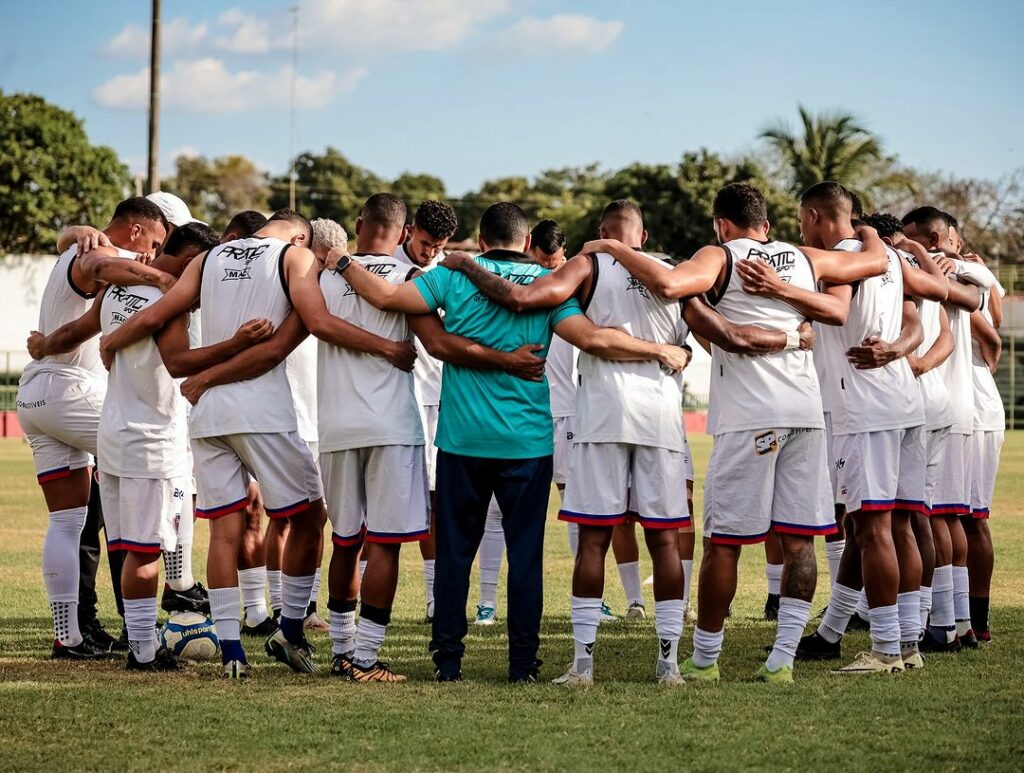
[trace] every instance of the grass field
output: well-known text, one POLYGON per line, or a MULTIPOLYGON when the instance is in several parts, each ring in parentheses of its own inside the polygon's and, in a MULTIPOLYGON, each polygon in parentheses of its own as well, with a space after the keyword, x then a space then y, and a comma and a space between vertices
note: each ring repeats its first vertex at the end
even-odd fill
MULTIPOLYGON (((757 619, 765 592, 761 549, 746 550, 733 617, 728 621, 720 685, 661 690, 652 682, 656 648, 652 621, 602 626, 594 663, 599 684, 588 691, 568 691, 545 684, 516 688, 505 684, 505 626, 470 631, 463 684, 432 684, 419 557, 415 547, 405 555, 395 618, 382 655, 411 677, 407 685, 358 685, 295 675, 266 660, 255 643, 248 646, 256 677, 248 683, 224 683, 213 665, 195 667, 182 674, 147 678, 123 672, 121 663, 78 665, 47 661, 52 635, 38 563, 46 518, 27 447, 12 439, 0 442, 0 770, 193 768, 198 769, 321 769, 340 765, 359 770, 406 769, 824 769, 1020 769, 1024 764, 1024 579, 1024 433, 1008 433, 992 522, 997 554, 992 615, 994 642, 975 652, 929 658, 926 670, 892 679, 830 677, 826 664, 798 664, 796 685, 781 689, 751 682, 774 627, 757 619)), ((572 657, 568 606, 571 566, 565 531, 551 515, 548 532, 542 677, 554 678, 572 657)), ((621 613, 624 601, 613 564, 609 563, 607 599, 621 613)), ((205 526, 197 526, 196 576, 204 578, 205 526)), ((709 438, 692 439, 698 471, 706 466, 709 438)), ((851 634, 843 645, 850 656, 868 645, 866 634, 851 634)), ((326 667, 330 646, 326 635, 317 634, 318 660, 326 667)), ((102 614, 114 626, 112 598, 106 592, 102 614)), ((681 650, 689 651, 692 629, 688 625, 681 650)), ((819 577, 828 577, 822 557, 819 577)))

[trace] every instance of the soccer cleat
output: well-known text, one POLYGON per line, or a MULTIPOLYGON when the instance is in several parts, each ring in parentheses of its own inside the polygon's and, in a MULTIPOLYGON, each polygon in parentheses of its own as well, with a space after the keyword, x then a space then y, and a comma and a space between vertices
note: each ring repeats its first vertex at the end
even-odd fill
POLYGON ((176 591, 165 585, 161 598, 161 608, 166 612, 172 614, 187 612, 193 612, 202 614, 206 616, 210 616, 210 603, 207 589, 197 581, 192 587, 184 591, 176 591))
POLYGON ((589 687, 593 685, 593 675, 591 672, 577 673, 570 667, 563 675, 552 680, 552 684, 571 688, 578 687, 589 687))
POLYGON ((654 576, 655 575, 651 574, 643 581, 643 585, 646 586, 653 586, 654 582, 654 576))
POLYGON ((329 673, 330 676, 341 677, 349 677, 352 664, 350 654, 339 653, 333 656, 329 673))
POLYGON ((305 617, 303 624, 304 630, 309 630, 327 632, 330 630, 329 624, 322 619, 316 611, 314 611, 305 617))
POLYGON ((494 625, 497 621, 495 608, 484 604, 477 605, 477 613, 474 622, 475 625, 486 626, 494 625))
POLYGON ((930 631, 926 631, 918 646, 919 652, 931 654, 958 653, 961 649, 961 644, 958 638, 954 637, 952 641, 941 641, 934 636, 930 631))
POLYGON ((119 639, 112 636, 95 617, 80 626, 83 639, 87 641, 95 648, 108 653, 124 653, 128 651, 127 642, 122 643, 119 639))
POLYGON ((898 656, 893 659, 883 658, 871 651, 865 651, 858 654, 854 661, 847 665, 836 669, 832 669, 829 673, 846 675, 895 674, 902 673, 905 669, 903 660, 898 656))
POLYGON ((804 661, 812 661, 833 660, 841 658, 841 641, 829 642, 816 631, 811 634, 802 637, 799 642, 795 658, 804 661))
POLYGON ((407 677, 393 672, 388 663, 379 660, 369 667, 363 667, 352 660, 348 676, 352 682, 366 683, 376 682, 387 683, 399 683, 407 681, 407 677))
POLYGON ((599 613, 599 623, 605 623, 618 622, 619 618, 613 613, 608 605, 603 601, 602 601, 599 613))
POLYGON ((680 672, 684 681, 691 682, 718 682, 720 678, 720 671, 717 662, 709 666, 703 667, 696 666, 691 656, 680 666, 680 672))
POLYGON ((111 657, 109 651, 101 649, 94 644, 91 640, 83 638, 82 642, 73 646, 68 646, 55 639, 51 654, 51 659, 64 660, 94 660, 107 659, 111 657))
POLYGON ((855 613, 851 615, 847 625, 847 631, 870 631, 870 621, 865 619, 855 612, 855 613))
POLYGON ((646 610, 644 605, 638 601, 630 603, 625 616, 627 622, 646 619, 646 610))
POLYGON ((665 686, 677 686, 682 685, 685 681, 679 671, 678 666, 674 663, 669 663, 659 659, 656 665, 656 677, 659 684, 665 686))
POLYGON ((429 625, 433 623, 434 613, 434 602, 427 603, 426 613, 424 619, 423 623, 429 625))
POLYGON ((266 638, 273 635, 279 628, 277 621, 273 618, 269 616, 254 626, 244 622, 240 633, 249 636, 266 638))
POLYGON ((278 630, 265 641, 265 650, 268 655, 287 665, 294 671, 298 673, 318 673, 319 669, 312 659, 312 653, 314 649, 304 636, 299 643, 292 643, 287 639, 282 631, 278 630))
POLYGON ((239 660, 232 660, 223 664, 221 677, 228 679, 248 679, 251 675, 251 667, 249 664, 239 660))
POLYGON ((696 610, 691 607, 688 604, 685 612, 684 621, 693 624, 697 623, 698 617, 696 610))
POLYGON ((972 649, 978 649, 979 645, 979 641, 972 628, 968 630, 966 633, 958 636, 961 648, 972 649))
POLYGON ((130 651, 126 662, 126 670, 132 671, 151 672, 151 673, 177 671, 181 670, 181 664, 178 658, 165 647, 160 646, 157 650, 153 660, 141 664, 135 657, 134 653, 130 651))
POLYGON ((463 682, 463 676, 461 670, 450 672, 443 672, 439 669, 435 669, 434 677, 436 682, 443 683, 448 683, 463 682))
POLYGON ((990 631, 976 631, 977 639, 979 643, 986 643, 991 642, 992 637, 990 631))
POLYGON ((773 594, 769 593, 767 596, 763 612, 763 619, 767 621, 777 621, 778 617, 780 598, 780 594, 773 594))
POLYGON ((759 682, 774 684, 792 684, 794 680, 793 677, 793 666, 782 665, 778 670, 774 671, 769 670, 766 664, 762 664, 757 672, 754 679, 759 682))
POLYGON ((904 666, 906 670, 920 670, 924 668, 925 664, 924 659, 919 650, 915 649, 903 655, 904 666))

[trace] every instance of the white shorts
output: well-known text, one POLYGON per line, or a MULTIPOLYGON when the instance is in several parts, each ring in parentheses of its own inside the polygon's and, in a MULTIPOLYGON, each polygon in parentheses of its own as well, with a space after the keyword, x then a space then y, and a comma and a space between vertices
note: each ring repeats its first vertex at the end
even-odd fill
POLYGON ((999 465, 1001 449, 1004 441, 1004 432, 1000 430, 994 431, 975 431, 972 437, 971 458, 971 492, 970 503, 972 516, 976 518, 988 518, 993 496, 999 465))
POLYGON ((70 475, 71 471, 92 465, 96 452, 99 419, 105 395, 104 383, 59 373, 40 373, 18 389, 17 410, 19 423, 30 444, 37 473, 37 480, 41 484, 70 475))
POLYGON ((565 486, 571 460, 571 450, 574 444, 575 416, 566 416, 553 418, 554 433, 553 482, 565 486))
POLYGON ((350 547, 361 542, 398 543, 425 540, 429 535, 429 494, 427 486, 424 446, 389 445, 322 453, 320 459, 327 507, 332 525, 332 542, 340 547, 350 547))
POLYGON ((436 490, 436 467, 437 449, 435 443, 435 438, 437 430, 439 405, 418 405, 423 428, 425 443, 424 447, 426 459, 426 472, 430 492, 436 490))
POLYGON ((191 439, 195 475, 198 486, 197 517, 211 519, 242 510, 249 504, 248 491, 250 476, 258 481, 268 516, 272 518, 288 517, 306 509, 309 503, 321 498, 323 491, 316 463, 308 446, 294 430, 286 433, 244 433, 215 437, 191 439))
POLYGON ((834 442, 834 436, 832 430, 832 421, 831 412, 824 412, 825 435, 826 449, 828 464, 829 481, 833 497, 835 503, 840 504, 836 495, 838 491, 837 478, 837 468, 834 462, 835 458, 833 454, 834 442))
POLYGON ((833 444, 833 462, 836 469, 839 503, 845 505, 847 512, 864 511, 887 511, 895 509, 927 513, 925 502, 925 475, 926 463, 925 434, 923 426, 909 428, 869 432, 835 436, 833 444))
POLYGON ((925 443, 926 453, 925 488, 924 499, 927 513, 931 513, 936 501, 936 493, 939 487, 942 473, 942 462, 946 452, 945 447, 950 437, 950 427, 945 427, 935 430, 927 430, 925 443))
POLYGON ((569 473, 562 507, 559 513, 560 520, 593 526, 613 526, 632 519, 646 528, 679 528, 692 524, 687 504, 686 471, 687 454, 662 448, 616 443, 576 443, 572 450, 569 473))
POLYGON ((825 431, 821 429, 799 428, 777 428, 724 433, 715 436, 704 487, 704 535, 714 543, 733 545, 753 544, 766 541, 770 529, 780 533, 809 536, 825 535, 837 532, 827 466, 825 431))
POLYGON ((108 551, 127 551, 145 553, 171 552, 176 548, 179 521, 184 518, 192 519, 192 504, 188 475, 167 479, 151 479, 120 477, 101 471, 99 483, 108 551))
POLYGON ((971 457, 972 435, 951 433, 944 445, 944 452, 941 459, 937 486, 934 495, 934 502, 929 515, 970 515, 971 485, 971 457))

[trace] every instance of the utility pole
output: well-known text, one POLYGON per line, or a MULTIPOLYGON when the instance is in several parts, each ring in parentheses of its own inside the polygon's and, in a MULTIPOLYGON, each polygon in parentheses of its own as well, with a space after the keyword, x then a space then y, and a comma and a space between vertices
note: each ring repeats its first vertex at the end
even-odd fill
POLYGON ((159 190, 160 185, 159 170, 159 96, 161 29, 161 0, 152 0, 151 52, 150 61, 150 89, 149 112, 147 181, 147 190, 151 193, 159 190))
POLYGON ((290 93, 289 147, 289 209, 296 210, 295 138, 295 126, 296 92, 298 57, 298 20, 299 6, 295 5, 289 9, 292 16, 292 63, 290 93))

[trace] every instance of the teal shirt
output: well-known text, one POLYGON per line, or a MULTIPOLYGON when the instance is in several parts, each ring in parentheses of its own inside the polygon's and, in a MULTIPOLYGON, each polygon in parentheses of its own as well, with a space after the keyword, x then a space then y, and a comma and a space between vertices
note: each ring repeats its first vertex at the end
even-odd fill
MULTIPOLYGON (((445 452, 467 456, 506 459, 522 459, 546 456, 553 454, 553 428, 547 377, 538 383, 522 380, 502 371, 467 368, 445 363, 443 369, 436 446, 445 452)), ((563 320, 582 312, 577 300, 573 298, 552 309, 518 313, 509 311, 491 302, 462 274, 439 266, 415 279, 414 284, 432 310, 443 309, 445 326, 448 331, 497 350, 512 351, 526 344, 539 344, 545 348, 537 356, 546 357, 555 326, 563 320)), ((525 254, 503 250, 493 250, 475 259, 483 267, 517 284, 527 284, 550 271, 530 261, 525 254)))

